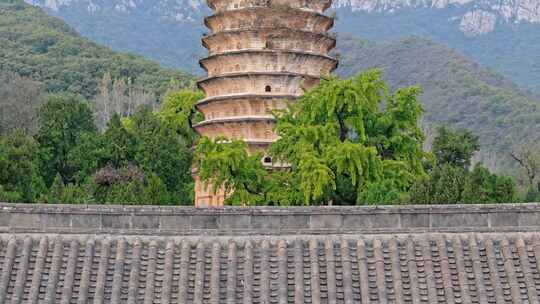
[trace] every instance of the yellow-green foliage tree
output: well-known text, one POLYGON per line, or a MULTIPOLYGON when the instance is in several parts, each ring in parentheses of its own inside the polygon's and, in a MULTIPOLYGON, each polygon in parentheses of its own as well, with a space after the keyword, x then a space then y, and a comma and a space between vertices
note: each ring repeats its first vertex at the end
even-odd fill
POLYGON ((202 121, 202 114, 196 110, 195 104, 204 98, 204 94, 200 91, 183 90, 169 92, 166 96, 165 99, 160 109, 157 114, 170 128, 185 138, 191 140, 195 139, 196 135, 192 128, 195 123, 202 121))
POLYGON ((202 179, 218 188, 223 186, 232 193, 228 200, 230 204, 320 205, 337 203, 344 204, 393 203, 407 201, 407 192, 416 177, 424 174, 423 161, 427 156, 422 149, 424 136, 418 124, 423 110, 417 100, 420 89, 416 87, 402 89, 391 94, 379 71, 373 70, 361 74, 350 79, 342 80, 332 77, 323 79, 320 85, 308 92, 285 110, 276 113, 277 121, 275 130, 280 139, 271 146, 270 153, 275 163, 288 164, 289 169, 270 173, 261 164, 262 155, 247 155, 245 142, 227 141, 222 138, 216 140, 202 139, 197 149, 196 157, 202 179))

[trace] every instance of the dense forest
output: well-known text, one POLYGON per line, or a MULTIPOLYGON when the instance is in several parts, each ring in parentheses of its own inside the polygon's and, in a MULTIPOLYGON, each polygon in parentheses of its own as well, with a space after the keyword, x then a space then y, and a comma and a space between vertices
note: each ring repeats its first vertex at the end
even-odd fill
MULTIPOLYGON (((405 82, 394 82, 395 72, 372 70, 341 80, 332 76, 277 116, 276 132, 281 136, 270 152, 274 160, 290 164, 290 170, 268 172, 261 164, 261 155, 246 153, 245 142, 199 139, 190 126, 202 118, 193 105, 203 97, 201 92, 191 90, 193 78, 185 73, 168 70, 140 57, 117 53, 81 38, 66 25, 19 1, 4 1, 0 6, 0 42, 5 46, 0 51, 0 201, 35 203, 149 204, 190 205, 193 201, 192 163, 200 167, 201 177, 218 188, 222 186, 234 191, 227 202, 231 204, 284 205, 447 203, 502 203, 540 200, 540 149, 534 142, 518 141, 507 152, 514 165, 514 178, 494 173, 473 158, 493 134, 441 126, 425 134, 421 120, 433 114, 420 101, 422 89, 405 82), (381 75, 386 75, 392 85, 388 85, 381 75)), ((501 100, 501 111, 489 112, 488 125, 499 117, 523 128, 537 112, 527 95, 515 96, 516 104, 501 100)), ((481 104, 492 91, 484 83, 493 83, 513 89, 505 80, 489 74, 473 74, 462 72, 464 79, 447 82, 456 90, 482 78, 481 92, 467 105, 481 104)), ((463 90, 464 98, 475 88, 463 90)), ((345 68, 355 62, 344 60, 345 68)), ((432 75, 433 81, 444 81, 432 75)))
POLYGON ((523 169, 522 180, 495 174, 481 164, 473 165, 472 157, 479 147, 478 138, 469 131, 456 131, 441 127, 434 139, 431 153, 423 150, 425 137, 419 124, 423 111, 417 99, 419 88, 415 87, 401 89, 387 95, 388 88, 376 70, 345 80, 328 78, 285 111, 277 113, 277 132, 281 138, 269 149, 272 160, 290 164, 289 170, 267 171, 261 161, 263 154, 248 154, 245 141, 198 138, 190 126, 200 118, 193 105, 203 97, 200 92, 171 90, 156 110, 142 104, 131 115, 122 117, 114 111, 101 130, 97 126, 98 114, 84 98, 67 93, 48 95, 37 111, 37 125, 33 134, 18 127, 0 134, 0 201, 15 202, 118 204, 140 204, 191 205, 193 200, 193 182, 191 171, 193 160, 200 171, 201 178, 217 189, 223 187, 232 193, 226 203, 234 205, 328 205, 438 203, 504 203, 539 200, 538 182, 540 159, 537 146, 528 146, 512 154, 523 169))
POLYGON ((175 99, 171 97, 162 105, 162 112, 156 113, 144 105, 129 118, 123 122, 118 114, 113 114, 103 131, 99 131, 95 122, 95 116, 86 100, 71 94, 48 95, 38 114, 38 123, 36 133, 32 136, 18 128, 0 135, 0 200, 12 202, 89 203, 191 204, 193 184, 190 171, 192 155, 191 150, 193 143, 176 121, 176 116, 166 115, 167 111, 173 111, 175 99))

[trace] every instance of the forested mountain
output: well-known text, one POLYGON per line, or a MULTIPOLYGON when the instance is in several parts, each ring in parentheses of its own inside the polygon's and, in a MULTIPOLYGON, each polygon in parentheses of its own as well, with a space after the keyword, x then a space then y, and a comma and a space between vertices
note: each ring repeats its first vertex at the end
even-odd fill
MULTIPOLYGON (((363 39, 380 42, 394 41, 411 36, 419 36, 450 47, 459 51, 478 63, 491 68, 495 71, 516 82, 519 86, 540 92, 540 24, 532 18, 530 22, 525 19, 510 19, 506 21, 500 17, 486 29, 482 13, 476 13, 472 15, 472 25, 466 27, 479 33, 475 34, 464 32, 460 26, 462 20, 460 15, 469 16, 466 10, 473 10, 478 5, 491 5, 496 6, 506 1, 473 1, 463 6, 456 4, 450 5, 446 8, 437 9, 423 8, 397 10, 392 13, 338 10, 339 19, 336 29, 339 33, 350 34, 363 39)), ((530 1, 536 8, 540 8, 540 1, 530 1)), ((516 1, 514 11, 519 10, 519 6, 523 1, 516 1)))
MULTIPOLYGON (((483 68, 458 51, 423 38, 410 38, 385 42, 361 40, 352 35, 342 34, 338 37, 338 51, 341 61, 338 75, 349 76, 371 67, 382 68, 391 85, 395 87, 419 84, 425 91, 420 98, 426 110, 425 123, 428 129, 442 123, 459 128, 469 128, 481 137, 483 160, 505 158, 513 145, 526 141, 533 141, 540 132, 540 101, 529 92, 522 91, 513 82, 497 73, 492 69, 483 68)), ((185 84, 192 79, 184 73, 161 69, 158 65, 133 55, 118 54, 78 36, 73 30, 55 18, 46 16, 40 10, 26 6, 19 1, 3 1, 0 25, 1 36, 7 46, 0 51, 6 54, 0 58, 2 70, 13 70, 46 83, 48 89, 54 91, 68 90, 82 93, 87 97, 95 95, 101 77, 105 71, 111 71, 112 78, 131 77, 136 85, 162 92, 172 76, 185 84)), ((200 1, 191 1, 188 6, 179 6, 181 1, 165 1, 151 2, 142 0, 133 2, 112 1, 87 3, 81 0, 67 1, 50 1, 42 4, 84 32, 90 28, 97 35, 102 35, 98 40, 114 46, 120 43, 127 49, 157 58, 172 66, 196 66, 198 58, 203 55, 200 45, 199 33, 202 29, 199 18, 205 11, 205 7, 200 1)), ((358 6, 338 1, 338 29, 343 29, 343 16, 347 19, 361 12, 367 14, 382 13, 383 8, 358 10, 358 6), (354 12, 342 13, 347 7, 354 12)), ((372 32, 379 32, 373 24, 372 32)))
POLYGON ((525 142, 540 139, 540 101, 529 94, 521 91, 512 82, 498 74, 473 62, 458 52, 431 41, 419 38, 410 38, 388 43, 377 43, 341 36, 338 47, 341 57, 339 73, 343 76, 350 76, 361 70, 372 68, 382 69, 386 78, 394 88, 419 84, 425 92, 419 97, 425 109, 424 121, 427 127, 443 124, 452 126, 459 129, 466 128, 471 130, 480 137, 483 159, 493 166, 497 166, 496 159, 506 158, 512 146, 525 142))
POLYGON ((107 47, 99 45, 81 36, 69 26, 59 19, 49 16, 40 9, 26 4, 21 0, 0 0, 0 71, 4 73, 11 72, 43 83, 46 91, 51 92, 67 91, 90 98, 97 94, 100 81, 107 72, 111 74, 113 79, 121 78, 128 79, 132 86, 151 92, 158 96, 162 94, 171 80, 175 80, 180 86, 187 86, 191 84, 193 78, 188 74, 177 70, 165 69, 157 63, 148 60, 139 55, 117 53, 107 47))
MULTIPOLYGON (((422 0, 418 1, 398 0, 334 0, 334 10, 338 17, 335 30, 340 33, 352 34, 360 38, 377 41, 395 40, 414 35, 424 37, 459 50, 477 62, 490 67, 515 81, 522 87, 539 89, 540 77, 540 0, 422 0)), ((199 38, 206 29, 202 27, 202 18, 210 13, 203 0, 24 0, 29 3, 43 7, 50 13, 63 19, 85 36, 119 50, 133 51, 159 61, 168 66, 181 68, 200 73, 196 60, 205 52, 200 46, 199 38)))

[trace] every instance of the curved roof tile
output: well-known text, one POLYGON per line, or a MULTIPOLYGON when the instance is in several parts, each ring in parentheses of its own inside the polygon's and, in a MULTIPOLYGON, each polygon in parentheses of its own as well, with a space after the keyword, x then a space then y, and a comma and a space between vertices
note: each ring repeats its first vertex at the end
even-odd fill
POLYGON ((534 205, 373 208, 241 209, 194 209, 147 207, 109 207, 65 206, 44 206, 0 205, 0 303, 228 303, 314 303, 539 303, 540 277, 540 222, 534 220, 540 213, 540 207, 534 205), (151 223, 164 223, 163 217, 186 217, 216 216, 212 224, 200 226, 199 218, 191 224, 198 226, 192 232, 161 233, 159 226, 151 223), (381 222, 376 229, 344 231, 345 221, 333 223, 340 215, 364 217, 371 216, 381 222), (242 233, 228 226, 249 227, 249 216, 287 217, 279 221, 268 221, 267 234, 242 233), (85 215, 102 219, 110 214, 119 220, 116 228, 100 226, 87 219, 83 221, 92 225, 92 230, 69 230, 85 215), (418 229, 403 221, 405 217, 398 217, 399 229, 390 222, 396 220, 395 214, 409 215, 413 213, 434 216, 426 227, 418 229), (485 228, 466 219, 460 222, 457 214, 471 214, 487 217, 485 228), (292 227, 299 224, 296 217, 307 218, 308 225, 295 232, 292 227), (128 215, 138 217, 128 225, 121 223, 128 215), (285 230, 272 226, 272 222, 287 226, 285 230), (229 232, 214 233, 220 226, 229 232), (17 225, 6 218, 17 218, 17 225), (143 220, 144 215, 158 220, 143 220), (138 226, 133 223, 143 223, 146 228, 138 226), (441 229, 445 226, 451 226, 452 230, 441 229), (383 230, 385 225, 395 230, 383 230))

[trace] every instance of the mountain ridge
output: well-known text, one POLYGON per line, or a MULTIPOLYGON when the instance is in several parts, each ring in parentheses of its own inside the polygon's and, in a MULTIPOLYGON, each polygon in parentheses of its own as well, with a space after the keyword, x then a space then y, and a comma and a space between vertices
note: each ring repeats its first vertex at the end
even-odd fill
MULTIPOLYGON (((540 23, 540 0, 505 0, 497 1, 475 0, 420 0, 416 1, 408 0, 334 0, 333 9, 348 9, 353 12, 383 13, 398 13, 401 9, 414 8, 445 9, 451 7, 461 7, 466 8, 454 17, 460 19, 460 29, 465 33, 472 36, 484 34, 495 30, 496 22, 511 23, 540 23)), ((102 10, 108 10, 113 9, 120 12, 127 12, 135 10, 140 6, 148 7, 148 3, 143 0, 115 0, 111 1, 89 0, 24 0, 30 4, 40 6, 54 11, 58 11, 65 7, 71 6, 78 3, 86 6, 90 14, 102 10)), ((182 22, 198 22, 198 15, 206 13, 204 0, 159 0, 150 8, 161 13, 163 17, 182 22)))
MULTIPOLYGON (((333 9, 337 16, 335 31, 341 34, 351 34, 363 39, 378 41, 390 41, 409 36, 421 36, 457 49, 481 64, 492 68, 510 78, 521 86, 540 92, 540 0, 335 0, 333 9)), ((202 17, 211 13, 202 0, 24 0, 29 3, 44 8, 48 13, 61 18, 83 35, 93 40, 111 47, 115 50, 134 52, 158 61, 168 67, 180 68, 196 74, 203 74, 196 61, 206 53, 200 42, 201 35, 207 31, 203 26, 202 17)))

